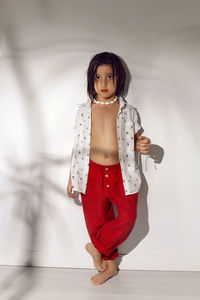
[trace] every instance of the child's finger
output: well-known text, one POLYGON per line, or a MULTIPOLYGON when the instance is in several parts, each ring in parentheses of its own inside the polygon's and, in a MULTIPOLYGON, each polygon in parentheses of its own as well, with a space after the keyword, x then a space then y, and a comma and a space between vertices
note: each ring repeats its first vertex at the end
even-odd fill
POLYGON ((76 196, 74 194, 70 193, 70 197, 75 198, 76 196))
POLYGON ((144 143, 143 141, 139 144, 142 146, 148 146, 148 143, 144 143))
POLYGON ((149 144, 150 144, 150 140, 148 139, 144 139, 146 140, 142 140, 141 143, 142 144, 146 144, 144 145, 149 144))
POLYGON ((138 139, 143 142, 146 143, 150 140, 146 137, 144 136, 139 136, 138 139))
POLYGON ((144 143, 148 143, 149 141, 149 139, 148 138, 144 138, 142 142, 144 143))
POLYGON ((71 193, 73 192, 70 191, 68 191, 68 196, 72 198, 75 198, 77 196, 71 193))
POLYGON ((143 139, 144 137, 143 136, 139 136, 138 139, 139 140, 143 139))
POLYGON ((149 145, 141 145, 140 148, 145 150, 146 149, 150 148, 149 147, 149 145))
POLYGON ((140 144, 142 148, 143 147, 149 147, 151 145, 148 143, 144 143, 146 144, 140 144))

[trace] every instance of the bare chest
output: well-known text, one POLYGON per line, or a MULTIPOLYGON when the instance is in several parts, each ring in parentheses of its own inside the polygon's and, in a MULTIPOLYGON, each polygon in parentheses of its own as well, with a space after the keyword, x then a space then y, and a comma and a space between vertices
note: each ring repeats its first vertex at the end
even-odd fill
POLYGON ((92 130, 99 133, 99 135, 102 131, 106 130, 109 131, 114 129, 116 126, 116 122, 119 109, 119 103, 115 104, 117 105, 108 105, 111 107, 102 107, 102 105, 97 104, 93 104, 91 108, 91 112, 92 130))

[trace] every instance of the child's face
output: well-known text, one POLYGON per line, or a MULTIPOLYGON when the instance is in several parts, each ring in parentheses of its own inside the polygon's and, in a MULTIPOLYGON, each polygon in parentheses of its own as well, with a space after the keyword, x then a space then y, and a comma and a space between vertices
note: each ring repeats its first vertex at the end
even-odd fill
POLYGON ((108 64, 103 64, 98 67, 97 70, 94 80, 94 88, 98 96, 97 95, 96 100, 106 100, 110 101, 111 100, 115 97, 115 93, 117 86, 117 77, 115 74, 113 82, 113 73, 112 66, 108 64))

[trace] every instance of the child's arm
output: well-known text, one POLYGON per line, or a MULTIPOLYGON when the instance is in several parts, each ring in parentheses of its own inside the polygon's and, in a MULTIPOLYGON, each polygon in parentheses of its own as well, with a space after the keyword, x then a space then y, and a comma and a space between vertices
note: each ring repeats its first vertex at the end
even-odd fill
POLYGON ((144 136, 139 136, 138 132, 139 132, 142 127, 141 126, 139 120, 139 115, 136 109, 134 109, 133 112, 133 117, 135 128, 135 130, 136 134, 134 136, 135 140, 135 144, 134 146, 136 151, 140 152, 144 154, 148 153, 149 149, 151 145, 151 143, 150 139, 144 136))
MULTIPOLYGON (((72 150, 70 162, 70 166, 71 166, 71 162, 74 149, 74 147, 72 150)), ((71 168, 70 168, 69 180, 71 183, 71 168)))
MULTIPOLYGON (((72 193, 72 186, 71 173, 71 169, 70 167, 69 181, 68 179, 67 192, 69 197, 74 198, 77 196, 73 194, 72 193)), ((72 149, 71 160, 72 158, 72 157, 74 149, 72 149)))
MULTIPOLYGON (((74 147, 72 150, 70 162, 70 170, 68 184, 67 188, 67 192, 69 197, 74 198, 77 196, 73 194, 72 193, 72 185, 71 170, 71 166, 72 158, 74 151, 74 147)), ((76 113, 75 119, 75 123, 73 128, 74 132, 76 132, 77 126, 78 114, 79 110, 77 110, 76 113)))

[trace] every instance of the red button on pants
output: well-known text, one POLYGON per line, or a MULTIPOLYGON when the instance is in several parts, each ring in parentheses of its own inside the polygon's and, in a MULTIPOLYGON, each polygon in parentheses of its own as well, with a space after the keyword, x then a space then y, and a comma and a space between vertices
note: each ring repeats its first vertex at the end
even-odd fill
POLYGON ((93 244, 98 250, 101 253, 104 260, 112 260, 119 256, 117 247, 124 241, 126 240, 133 228, 137 217, 137 211, 138 193, 129 195, 125 195, 121 170, 120 163, 112 165, 102 165, 95 162, 90 159, 87 185, 86 190, 86 194, 81 193, 82 205, 87 229, 91 240, 93 244), (115 217, 112 204, 115 204, 117 208, 117 217, 115 217))

